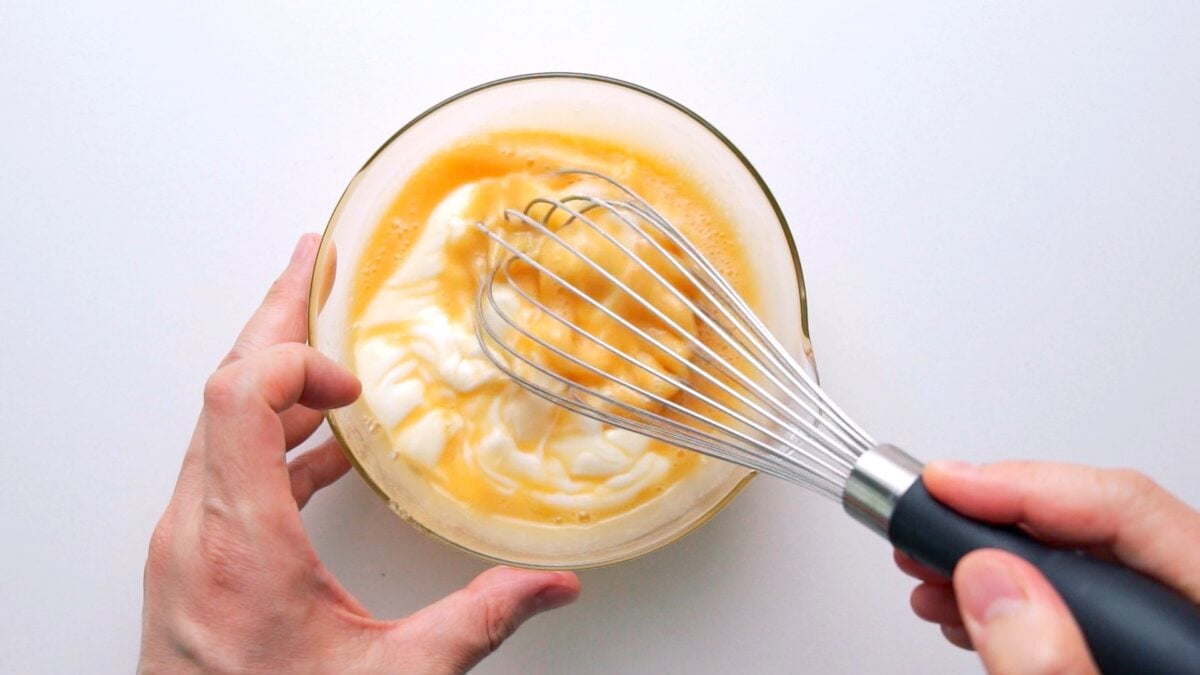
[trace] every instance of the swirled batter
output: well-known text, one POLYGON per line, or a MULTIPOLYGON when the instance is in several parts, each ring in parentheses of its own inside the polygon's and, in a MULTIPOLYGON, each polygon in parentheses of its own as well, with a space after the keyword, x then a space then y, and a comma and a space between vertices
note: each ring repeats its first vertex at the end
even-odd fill
MULTIPOLYGON (((661 160, 596 140, 516 130, 472 138, 435 155, 408 180, 377 227, 357 276, 351 322, 354 365, 363 383, 364 400, 391 440, 394 457, 449 497, 484 515, 548 525, 585 525, 626 513, 652 500, 666 498, 708 459, 556 408, 510 382, 487 360, 475 340, 473 317, 479 283, 501 252, 473 226, 476 221, 498 219, 506 208, 522 209, 531 199, 577 188, 548 172, 559 167, 587 168, 608 174, 632 187, 681 228, 753 305, 755 297, 735 235, 699 189, 661 160)), ((561 233, 586 249, 586 234, 563 229, 561 233)), ((498 288, 499 301, 517 303, 514 294, 498 288)))

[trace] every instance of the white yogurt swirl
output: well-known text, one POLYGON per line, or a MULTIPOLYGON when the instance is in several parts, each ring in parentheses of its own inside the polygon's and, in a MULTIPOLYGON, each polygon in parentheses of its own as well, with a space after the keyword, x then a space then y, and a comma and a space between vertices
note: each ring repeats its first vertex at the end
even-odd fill
MULTIPOLYGON (((447 196, 433 211, 406 258, 370 300, 355 327, 354 366, 363 384, 363 399, 389 436, 395 457, 422 471, 435 473, 447 453, 459 453, 495 491, 508 495, 519 491, 551 508, 581 513, 618 508, 660 483, 671 470, 671 461, 662 454, 650 451, 653 443, 642 437, 559 409, 510 382, 480 351, 469 312, 452 312, 439 305, 441 274, 447 265, 446 247, 468 233, 473 226, 464 216, 478 184, 466 184, 447 196)), ((496 288, 499 302, 516 302, 511 290, 496 288)))

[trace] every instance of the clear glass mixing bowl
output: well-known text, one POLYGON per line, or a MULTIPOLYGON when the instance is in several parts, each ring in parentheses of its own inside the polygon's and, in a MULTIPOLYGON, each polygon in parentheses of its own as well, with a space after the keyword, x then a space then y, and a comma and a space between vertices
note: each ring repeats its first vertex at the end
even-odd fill
MULTIPOLYGON (((403 184, 431 155, 462 138, 494 130, 537 129, 589 136, 633 145, 679 167, 733 219, 754 271, 763 302, 762 318, 790 351, 816 376, 808 332, 805 294, 799 257, 785 219, 763 180, 734 145, 700 116, 660 94, 630 83, 592 75, 564 73, 540 73, 498 80, 464 91, 434 106, 404 126, 375 152, 350 182, 328 222, 317 258, 309 309, 310 344, 352 370, 348 325, 349 309, 354 277, 373 229, 403 184)), ((685 503, 666 504, 654 517, 639 517, 640 509, 598 525, 517 532, 493 526, 419 481, 391 456, 390 444, 362 400, 328 414, 329 423, 359 475, 378 492, 398 515, 432 537, 487 560, 521 566, 557 569, 594 567, 632 559, 680 539, 712 517, 744 487, 754 473, 731 466, 718 482, 685 503)), ((670 492, 656 501, 671 500, 670 492)))

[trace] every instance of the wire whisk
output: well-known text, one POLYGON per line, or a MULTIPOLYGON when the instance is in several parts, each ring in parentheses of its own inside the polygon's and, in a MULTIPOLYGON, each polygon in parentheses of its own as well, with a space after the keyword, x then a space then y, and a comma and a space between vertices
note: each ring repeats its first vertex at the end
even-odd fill
POLYGON ((1017 530, 976 522, 952 511, 931 497, 920 478, 922 463, 892 445, 880 445, 846 415, 778 341, 729 282, 673 222, 622 183, 590 170, 563 170, 558 175, 571 182, 573 193, 561 198, 541 197, 476 226, 497 245, 493 266, 485 274, 476 302, 476 335, 485 354, 502 371, 527 390, 562 407, 611 425, 808 487, 841 503, 847 512, 917 560, 948 575, 961 557, 978 548, 1001 548, 1026 558, 1045 574, 1073 611, 1097 662, 1105 672, 1194 672, 1200 661, 1200 611, 1185 598, 1137 572, 1075 552, 1050 548, 1017 530))

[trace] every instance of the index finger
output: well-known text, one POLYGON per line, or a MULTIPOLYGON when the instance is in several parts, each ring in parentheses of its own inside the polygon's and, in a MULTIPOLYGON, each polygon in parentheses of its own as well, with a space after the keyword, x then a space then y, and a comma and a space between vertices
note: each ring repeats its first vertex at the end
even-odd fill
POLYGON ((315 258, 321 237, 314 234, 305 234, 298 241, 287 267, 272 285, 263 301, 241 331, 235 343, 221 365, 226 365, 272 345, 288 342, 304 342, 307 338, 307 308, 315 258))
POLYGON ((1143 475, 1136 472, 1041 462, 1006 462, 976 467, 935 461, 926 466, 922 477, 931 494, 948 506, 968 516, 993 523, 1022 523, 1044 539, 1069 545, 1106 545, 1122 562, 1180 590, 1193 601, 1200 603, 1200 514, 1143 475))
POLYGON ((206 387, 203 418, 204 444, 205 489, 226 504, 251 503, 261 507, 284 506, 295 509, 285 456, 285 432, 278 413, 296 404, 318 409, 326 409, 349 404, 359 396, 359 381, 346 370, 311 347, 294 343, 273 346, 219 369, 210 379, 206 387))

